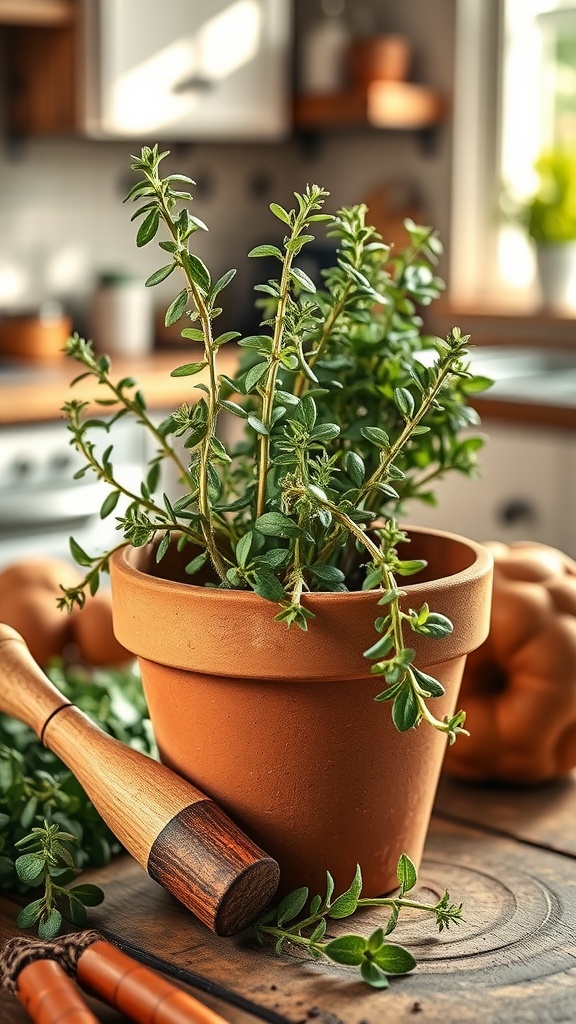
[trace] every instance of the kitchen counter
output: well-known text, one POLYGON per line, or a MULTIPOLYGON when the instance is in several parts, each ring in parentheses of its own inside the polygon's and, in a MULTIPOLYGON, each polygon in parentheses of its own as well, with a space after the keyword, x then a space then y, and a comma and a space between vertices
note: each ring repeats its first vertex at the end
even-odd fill
MULTIPOLYGON (((473 350, 474 371, 495 378, 496 384, 490 391, 473 397, 472 402, 483 419, 572 429, 576 429, 576 351, 510 348, 483 346, 473 350)), ((81 366, 69 359, 63 359, 56 364, 27 366, 0 364, 0 426, 60 419, 62 404, 68 399, 91 400, 96 396, 97 386, 92 378, 82 381, 70 389, 70 382, 81 370, 81 366)), ((201 357, 187 350, 177 351, 159 351, 140 359, 114 359, 112 365, 114 380, 129 375, 136 378, 151 409, 173 409, 185 401, 192 402, 197 395, 192 388, 206 379, 201 373, 193 378, 170 378, 170 371, 180 364, 201 357)), ((219 353, 219 371, 233 376, 237 362, 237 350, 230 345, 219 353)))
MULTIPOLYGON (((87 378, 70 389, 70 382, 83 370, 80 364, 66 357, 58 362, 44 365, 0 364, 0 426, 60 419, 63 402, 73 398, 80 400, 93 400, 99 387, 93 378, 87 378)), ((206 376, 200 373, 194 377, 170 378, 170 371, 179 365, 202 357, 189 354, 188 350, 155 353, 136 359, 114 358, 112 362, 113 379, 118 380, 125 376, 134 376, 146 398, 149 408, 171 410, 186 401, 191 403, 199 394, 193 390, 195 384, 206 382, 206 376)), ((223 349, 219 356, 219 371, 233 374, 238 358, 234 351, 223 349)))
MULTIPOLYGON (((229 1024, 306 1024, 312 1020, 324 1024, 396 1024, 421 1019, 429 1024, 521 1024, 573 1021, 576 1002, 576 845, 573 825, 576 812, 576 774, 561 781, 531 788, 484 787, 467 785, 444 778, 439 791, 418 884, 420 898, 437 900, 446 886, 453 902, 464 902, 464 922, 439 934, 431 921, 417 914, 405 916, 391 938, 411 949, 419 965, 412 974, 391 979, 389 991, 377 991, 361 984, 354 969, 302 959, 295 950, 277 957, 271 948, 258 948, 250 931, 228 940, 216 937, 156 884, 128 857, 118 857, 106 868, 81 876, 104 887, 105 903, 89 912, 89 923, 134 958, 159 971, 221 1014, 229 1024)), ((384 910, 374 908, 346 921, 330 921, 330 933, 368 933, 387 919, 384 910)), ((0 941, 18 933, 14 923, 22 898, 0 898, 0 941)), ((0 1018, 4 1024, 23 1024, 30 1019, 10 995, 0 992, 0 1018)), ((89 1003, 100 1021, 117 1024, 126 1019, 93 999, 89 1003)))

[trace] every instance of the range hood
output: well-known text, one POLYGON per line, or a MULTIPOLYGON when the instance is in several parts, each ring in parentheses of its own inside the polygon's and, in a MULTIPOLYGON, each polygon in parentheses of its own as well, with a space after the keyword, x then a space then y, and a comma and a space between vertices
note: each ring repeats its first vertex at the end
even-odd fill
POLYGON ((290 126, 290 74, 291 0, 83 0, 83 50, 80 118, 86 135, 96 138, 137 138, 181 140, 275 140, 287 136, 290 126))

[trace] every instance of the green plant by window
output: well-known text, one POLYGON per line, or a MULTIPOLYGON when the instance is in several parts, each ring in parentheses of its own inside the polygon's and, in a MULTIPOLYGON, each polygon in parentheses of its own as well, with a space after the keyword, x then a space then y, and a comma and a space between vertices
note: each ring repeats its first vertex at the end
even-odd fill
MULTIPOLYGON (((308 591, 374 590, 376 642, 364 653, 379 684, 376 701, 390 701, 396 728, 407 731, 425 720, 452 740, 464 729, 464 712, 439 720, 430 706, 443 691, 439 682, 417 668, 408 638, 411 632, 442 638, 452 630, 451 622, 428 607, 402 610, 400 580, 421 570, 423 563, 398 553, 407 538, 396 521, 408 499, 434 501, 434 483, 449 470, 472 474, 482 438, 462 433, 478 419, 466 400, 491 382, 472 375, 466 362, 468 338, 455 327, 445 340, 424 335, 417 307, 435 300, 443 286, 433 269, 442 248, 434 230, 407 222, 408 245, 394 253, 367 222, 364 204, 324 213, 327 191, 313 184, 295 195, 296 205, 290 211, 273 202, 269 208, 284 232, 283 245, 261 244, 249 252, 250 259, 270 258, 278 263, 278 275, 256 286, 263 319, 258 333, 244 338, 235 331, 217 332, 221 295, 236 273, 231 269, 214 282, 205 263, 191 250, 191 241, 206 225, 189 211, 191 179, 178 173, 160 177, 159 166, 167 154, 146 146, 132 164, 139 177, 127 198, 138 203, 137 246, 147 245, 164 229, 159 244, 168 261, 148 278, 150 288, 174 276, 178 289, 165 314, 166 325, 182 323, 181 335, 199 348, 199 354, 173 371, 173 376, 201 376, 195 400, 178 407, 159 427, 153 423, 134 379, 113 380, 109 358, 95 356, 89 343, 74 335, 67 351, 96 382, 103 417, 89 415, 86 402, 70 401, 64 406, 73 443, 86 459, 79 475, 92 471, 111 488, 100 513, 111 516, 123 495, 129 506, 117 520, 123 541, 139 547, 155 540, 160 561, 172 543, 185 553, 191 581, 202 570, 206 585, 252 591, 278 606, 276 620, 306 630, 313 616, 305 601, 308 591), (93 431, 108 434, 123 416, 132 415, 152 434, 157 448, 138 490, 129 491, 115 476, 112 443, 99 455, 93 431), (334 262, 318 289, 299 265, 299 256, 319 228, 336 245, 334 262), (160 469, 165 458, 175 464, 183 491, 176 501, 161 493, 160 469), (218 434, 220 417, 233 416, 244 423, 243 440, 229 450, 218 434), (244 353, 234 378, 219 371, 219 350, 232 342, 244 353)), ((65 592, 62 605, 83 604, 85 589, 96 590, 111 553, 92 556, 72 540, 72 554, 87 571, 84 583, 65 592)))
POLYGON ((517 202, 506 195, 503 201, 507 213, 522 225, 536 244, 558 244, 576 241, 576 152, 568 150, 552 150, 541 155, 535 165, 539 180, 538 190, 525 202, 517 202))

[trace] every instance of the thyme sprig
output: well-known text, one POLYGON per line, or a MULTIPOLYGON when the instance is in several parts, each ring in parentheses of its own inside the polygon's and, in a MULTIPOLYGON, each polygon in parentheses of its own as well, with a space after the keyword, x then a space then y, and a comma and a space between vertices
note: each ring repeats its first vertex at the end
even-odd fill
POLYGON ((104 900, 104 893, 99 887, 92 884, 84 883, 68 888, 64 883, 70 882, 76 874, 75 862, 68 846, 77 842, 76 836, 60 829, 60 825, 44 820, 43 825, 31 828, 31 832, 15 843, 17 848, 26 850, 14 861, 19 880, 32 888, 43 886, 42 895, 22 908, 17 917, 17 924, 21 929, 37 926, 39 938, 51 939, 60 931, 63 916, 77 927, 84 927, 87 920, 86 907, 99 905, 104 900))
POLYGON ((291 947, 301 950, 315 960, 326 958, 337 964, 359 968, 362 979, 371 986, 380 989, 389 987, 389 975, 406 974, 415 968, 416 962, 412 954, 402 946, 388 942, 387 937, 396 929, 402 911, 408 909, 433 915, 439 931, 462 921, 462 904, 451 903, 448 890, 433 904, 405 896, 416 887, 418 878, 416 867, 406 854, 401 854, 397 865, 398 895, 375 898, 362 897, 362 874, 358 865, 353 881, 347 890, 334 899, 334 879, 327 871, 326 895, 310 897, 308 887, 296 889, 285 897, 278 906, 268 909, 254 924, 256 938, 260 944, 273 939, 276 953, 280 954, 291 947), (330 937, 327 932, 329 922, 346 918, 364 907, 384 907, 390 910, 388 922, 372 931, 368 938, 355 933, 330 937))

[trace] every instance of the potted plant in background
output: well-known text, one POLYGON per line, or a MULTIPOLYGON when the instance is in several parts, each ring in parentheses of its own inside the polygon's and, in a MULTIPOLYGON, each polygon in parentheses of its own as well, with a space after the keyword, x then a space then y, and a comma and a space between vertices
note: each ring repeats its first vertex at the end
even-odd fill
POLYGON ((409 499, 433 500, 433 481, 448 471, 472 472, 481 439, 460 434, 477 419, 466 396, 488 385, 466 368, 466 338, 455 328, 445 340, 426 338, 414 304, 431 302, 443 287, 432 268, 441 249, 435 231, 408 223, 407 249, 393 254, 367 222, 362 204, 326 215, 324 189, 308 185, 292 211, 270 204, 285 236, 282 245, 260 244, 248 255, 276 259, 280 274, 258 286, 263 317, 260 334, 247 337, 215 330, 221 294, 234 275, 231 269, 214 283, 204 262, 189 249, 196 232, 206 226, 188 211, 190 178, 158 172, 164 154, 145 146, 132 165, 140 175, 128 198, 139 203, 137 245, 149 244, 164 227, 159 243, 168 261, 147 280, 149 287, 178 276, 177 292, 166 313, 167 326, 179 321, 197 353, 172 374, 191 377, 197 396, 155 427, 132 377, 114 382, 108 357, 94 355, 89 343, 74 335, 68 353, 82 364, 80 377, 93 376, 105 418, 97 419, 82 401, 65 404, 73 444, 85 456, 86 466, 111 486, 100 514, 112 515, 122 494, 129 504, 117 523, 122 538, 115 551, 93 556, 71 541, 74 558, 87 569, 84 582, 65 591, 61 603, 71 607, 98 588, 100 573, 110 567, 115 631, 120 641, 137 655, 161 758, 210 794, 280 861, 283 888, 306 884, 321 888, 329 867, 340 886, 361 866, 368 897, 395 888, 398 857, 404 851, 419 862, 446 743, 464 731, 465 714, 455 706, 466 653, 480 644, 488 632, 492 558, 481 546, 444 533, 402 529, 396 516, 409 499), (92 431, 110 432, 123 416, 134 415, 154 437, 157 447, 138 493, 127 492, 114 475, 112 443, 99 456, 92 431), (319 225, 336 241, 335 260, 319 289, 298 266, 298 256, 319 225), (161 495, 161 467, 165 459, 176 464, 182 487, 180 497, 161 495), (219 349, 236 342, 243 354, 234 377, 219 372, 219 349), (234 448, 224 443, 219 427, 224 416, 246 428, 234 448))
POLYGON ((538 189, 524 202, 514 200, 511 196, 504 196, 504 205, 507 213, 524 227, 535 248, 538 277, 544 307, 551 312, 572 313, 576 312, 576 153, 570 150, 557 149, 542 153, 534 166, 538 176, 538 189))

